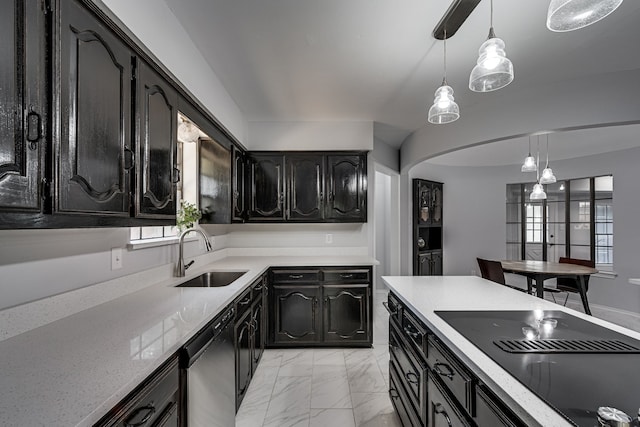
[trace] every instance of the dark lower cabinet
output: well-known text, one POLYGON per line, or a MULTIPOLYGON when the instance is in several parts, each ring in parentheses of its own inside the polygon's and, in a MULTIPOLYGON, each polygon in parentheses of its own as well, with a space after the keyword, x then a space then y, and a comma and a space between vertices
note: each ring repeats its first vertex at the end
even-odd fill
POLYGON ((266 321, 265 302, 267 293, 266 276, 262 276, 251 285, 235 302, 236 318, 234 326, 236 377, 236 411, 238 410, 251 382, 252 377, 256 370, 265 348, 266 332, 266 321))
POLYGON ((418 258, 416 275, 421 276, 425 276, 442 275, 443 268, 442 267, 442 251, 432 251, 430 252, 425 252, 418 254, 418 258))
POLYGON ((119 403, 99 421, 93 427, 125 427, 142 426, 165 427, 180 427, 179 423, 181 407, 179 373, 177 356, 174 356, 159 368, 150 376, 135 390, 119 403))
POLYGON ((438 379, 430 377, 428 383, 428 402, 427 406, 428 414, 428 425, 432 427, 470 427, 474 425, 458 407, 446 392, 438 379))
POLYGON ((337 285, 323 285, 323 330, 325 343, 366 342, 370 339, 369 334, 370 315, 369 298, 370 290, 368 284, 356 285, 337 285))
POLYGON ((337 220, 347 222, 366 222, 367 214, 367 168, 366 154, 357 155, 327 155, 327 200, 325 217, 330 220, 337 220))
POLYGON ((291 267, 270 269, 269 298, 269 334, 267 342, 272 346, 370 346, 372 342, 372 288, 370 267, 334 267, 300 268, 291 267))
POLYGON ((181 178, 177 166, 177 112, 178 96, 172 86, 143 61, 136 61, 136 82, 137 88, 136 99, 137 159, 136 217, 159 218, 176 218, 176 185, 181 178))
POLYGON ((129 217, 130 206, 130 173, 133 167, 133 156, 131 134, 132 78, 132 51, 86 8, 76 0, 59 1, 56 30, 59 34, 54 38, 60 53, 60 66, 54 68, 54 84, 59 90, 54 98, 54 117, 59 126, 53 126, 53 133, 56 159, 54 210, 58 213, 89 213, 129 217))
POLYGON ((324 161, 324 156, 317 154, 295 154, 291 155, 286 155, 286 174, 287 180, 286 184, 287 192, 287 213, 286 218, 290 221, 321 221, 324 217, 324 184, 325 180, 324 161))
POLYGON ((319 307, 321 296, 321 285, 311 283, 299 285, 273 285, 270 293, 271 301, 270 308, 273 312, 274 337, 273 342, 277 344, 282 344, 294 342, 298 344, 311 344, 319 342, 321 338, 321 319, 319 307))
POLYGON ((430 331, 422 321, 391 292, 387 304, 390 312, 389 325, 390 378, 389 385, 389 395, 404 427, 412 426, 447 427, 469 426, 488 427, 500 426, 521 427, 526 426, 487 386, 480 381, 470 368, 460 361, 447 346, 430 331))
POLYGON ((39 2, 19 0, 1 0, 0 5, 2 12, 0 16, 0 34, 2 41, 0 49, 0 109, 2 116, 0 123, 0 210, 20 212, 33 212, 38 213, 42 211, 41 183, 44 178, 44 155, 47 142, 46 133, 48 119, 46 97, 47 87, 46 68, 46 37, 45 14, 39 2))

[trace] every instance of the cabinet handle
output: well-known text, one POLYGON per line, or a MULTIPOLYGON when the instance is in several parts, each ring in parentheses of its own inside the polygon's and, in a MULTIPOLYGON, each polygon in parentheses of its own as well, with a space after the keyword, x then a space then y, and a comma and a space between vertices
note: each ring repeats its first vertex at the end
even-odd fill
POLYGON ((436 414, 442 414, 445 418, 449 427, 452 427, 452 423, 450 418, 447 413, 442 404, 438 403, 435 404, 435 408, 434 410, 436 414))
POLYGON ((173 169, 174 171, 174 178, 173 183, 175 184, 179 182, 180 182, 181 178, 180 175, 180 171, 179 169, 174 167, 173 169))
POLYGON ((411 337, 415 339, 416 339, 421 335, 417 332, 411 331, 408 326, 406 327, 404 327, 404 332, 411 337))
POLYGON ((409 383, 417 385, 419 384, 419 377, 413 372, 409 372, 405 374, 405 377, 409 383))
POLYGON ((291 279, 300 279, 304 277, 302 274, 290 274, 289 277, 291 279))
POLYGON ((389 392, 390 396, 394 399, 398 399, 399 397, 399 395, 396 389, 392 388, 390 388, 389 392))
POLYGON ((144 425, 152 416, 156 410, 152 402, 151 404, 138 408, 123 422, 126 427, 136 427, 144 425), (144 411, 148 411, 141 420, 135 423, 131 423, 130 420, 134 419, 138 415, 144 411))
POLYGON ((248 298, 239 302, 239 305, 246 305, 250 303, 251 302, 251 298, 248 298))
POLYGON ((130 171, 135 165, 135 154, 130 148, 126 147, 124 148, 125 158, 125 164, 124 168, 130 171))
POLYGON ((397 308, 395 311, 393 311, 391 310, 387 302, 382 302, 382 304, 388 312, 390 315, 394 316, 398 314, 397 308))
POLYGON ((448 364, 439 362, 436 359, 436 363, 434 365, 434 371, 438 374, 442 376, 444 376, 452 380, 455 374, 453 370, 448 364), (445 369, 449 372, 444 372, 440 370, 440 367, 447 368, 445 369))
POLYGON ((27 131, 26 138, 29 143, 29 149, 36 150, 37 146, 36 143, 41 139, 42 135, 42 124, 41 117, 38 113, 34 111, 33 106, 29 106, 29 111, 26 118, 27 124, 27 131))
POLYGON ((344 274, 340 274, 340 277, 344 279, 348 279, 353 278, 354 275, 352 274, 346 274, 342 273, 344 274))

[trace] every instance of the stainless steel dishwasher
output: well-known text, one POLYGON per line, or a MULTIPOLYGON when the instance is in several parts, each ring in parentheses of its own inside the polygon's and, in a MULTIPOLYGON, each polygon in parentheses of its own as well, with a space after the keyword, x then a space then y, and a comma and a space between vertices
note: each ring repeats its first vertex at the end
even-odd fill
POLYGON ((235 370, 233 334, 234 309, 229 308, 195 336, 190 342, 183 347, 181 357, 181 367, 186 370, 187 392, 187 427, 226 427, 235 426, 235 370))

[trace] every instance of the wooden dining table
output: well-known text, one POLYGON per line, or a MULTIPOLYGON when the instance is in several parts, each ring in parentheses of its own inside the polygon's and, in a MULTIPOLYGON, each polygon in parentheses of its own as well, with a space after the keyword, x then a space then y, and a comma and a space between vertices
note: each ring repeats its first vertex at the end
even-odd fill
POLYGON ((578 290, 580 294, 584 309, 586 314, 592 314, 588 304, 585 278, 599 271, 595 268, 572 264, 531 260, 518 261, 508 260, 502 260, 501 262, 504 272, 512 273, 528 277, 529 287, 532 279, 535 281, 536 289, 536 295, 542 299, 544 296, 544 291, 543 282, 548 279, 563 277, 576 278, 578 285, 578 290))

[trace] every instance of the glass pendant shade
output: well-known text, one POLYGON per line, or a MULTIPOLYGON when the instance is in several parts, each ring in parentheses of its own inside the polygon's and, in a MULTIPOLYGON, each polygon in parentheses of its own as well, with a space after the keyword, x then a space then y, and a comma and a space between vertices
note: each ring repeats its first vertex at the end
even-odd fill
POLYGON ((496 90, 506 86, 512 82, 514 78, 514 71, 512 62, 506 57, 505 46, 504 42, 493 34, 493 30, 491 28, 488 41, 487 39, 480 47, 477 63, 470 74, 469 85, 470 90, 477 92, 487 92, 496 90))
POLYGON ((527 156, 521 169, 522 172, 535 172, 537 171, 537 167, 535 158, 529 153, 528 158, 527 156))
POLYGON ((530 195, 530 200, 543 200, 547 198, 547 196, 541 184, 537 182, 534 186, 532 191, 530 195))
POLYGON ((443 84, 436 90, 433 104, 430 108, 428 114, 428 122, 436 124, 444 124, 452 122, 458 119, 460 115, 458 106, 453 97, 453 89, 443 81, 443 84))
POLYGON ((551 184, 556 182, 556 178, 553 173, 552 169, 547 166, 543 171, 539 181, 541 185, 542 184, 551 184))
POLYGON ((181 122, 178 126, 178 139, 183 142, 188 143, 192 143, 197 141, 200 135, 199 129, 192 123, 186 120, 181 122))
POLYGON ((548 10, 547 21, 547 26, 551 31, 558 32, 564 32, 571 31, 585 27, 594 23, 604 18, 614 11, 619 7, 623 0, 551 0, 548 10))

